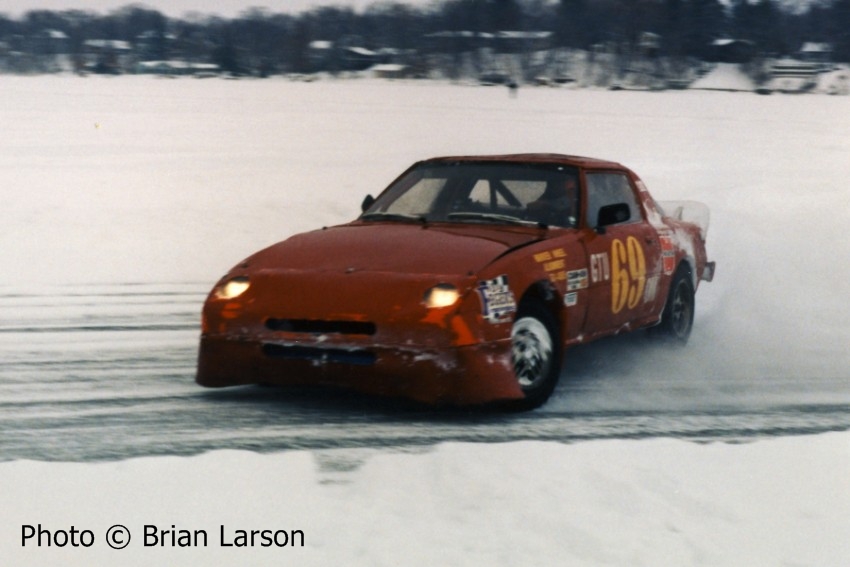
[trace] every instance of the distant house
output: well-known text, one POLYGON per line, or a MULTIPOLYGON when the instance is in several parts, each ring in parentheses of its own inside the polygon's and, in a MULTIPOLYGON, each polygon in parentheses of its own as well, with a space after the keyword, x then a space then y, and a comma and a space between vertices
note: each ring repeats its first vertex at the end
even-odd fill
POLYGON ((137 56, 144 60, 149 60, 160 59, 167 56, 172 45, 176 42, 177 38, 174 34, 165 33, 155 30, 148 30, 138 35, 135 40, 135 48, 137 56))
POLYGON ((141 74, 151 74, 171 76, 193 75, 197 77, 217 75, 222 71, 218 65, 211 63, 197 63, 175 60, 164 60, 162 61, 145 61, 139 62, 136 66, 136 73, 141 74))
POLYGON ((84 47, 93 52, 102 53, 106 52, 115 53, 128 53, 132 51, 132 46, 129 42, 120 40, 98 39, 91 39, 84 42, 84 47))
POLYGON ((333 42, 324 40, 316 40, 308 43, 308 55, 310 70, 315 71, 321 71, 336 70, 338 66, 336 62, 336 50, 333 42))
POLYGON ((832 61, 833 49, 831 44, 827 43, 822 43, 808 42, 803 44, 798 55, 799 59, 806 62, 820 64, 825 66, 830 64, 832 61))
POLYGON ((661 49, 662 37, 658 34, 652 32, 644 31, 639 34, 637 45, 640 54, 646 57, 657 57, 661 49))
POLYGON ((314 71, 362 71, 368 69, 374 65, 381 62, 381 58, 378 53, 352 43, 352 38, 344 38, 344 41, 334 42, 321 40, 311 42, 308 46, 311 66, 314 71))
POLYGON ((411 74, 410 67, 402 64, 388 63, 375 65, 369 69, 376 78, 393 79, 408 78, 411 74))
POLYGON ((361 47, 352 46, 343 48, 342 47, 341 58, 343 66, 343 70, 352 71, 358 71, 365 70, 373 66, 378 59, 378 55, 374 51, 361 47))
POLYGON ((119 74, 128 69, 134 52, 131 44, 127 41, 106 39, 92 39, 84 41, 83 46, 85 57, 85 66, 87 70, 97 73, 108 74, 119 74))
POLYGON ((310 50, 314 51, 318 53, 325 53, 333 49, 334 45, 332 41, 320 40, 316 40, 311 42, 310 42, 308 46, 310 50))
POLYGON ((31 40, 31 50, 33 54, 40 55, 57 55, 70 53, 70 44, 69 37, 63 31, 52 29, 45 29, 35 33, 31 40))
POLYGON ((739 64, 751 62, 756 57, 756 45, 753 41, 738 39, 727 38, 714 40, 710 47, 711 61, 721 63, 735 63, 739 64))

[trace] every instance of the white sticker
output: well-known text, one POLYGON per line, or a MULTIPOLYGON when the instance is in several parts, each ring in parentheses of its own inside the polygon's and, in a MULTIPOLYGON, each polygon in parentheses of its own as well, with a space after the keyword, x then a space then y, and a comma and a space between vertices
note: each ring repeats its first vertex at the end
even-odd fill
POLYGON ((478 290, 482 303, 482 312, 485 319, 491 323, 498 323, 505 322, 510 320, 510 315, 515 312, 517 307, 515 297, 509 286, 507 275, 503 275, 493 279, 479 282, 478 290))
POLYGON ((656 299, 657 295, 658 287, 660 276, 652 276, 654 277, 647 278, 645 288, 644 297, 643 299, 644 303, 648 303, 652 302, 656 299))
POLYGON ((567 291, 574 291, 587 288, 588 286, 588 270, 585 268, 579 270, 575 270, 567 272, 567 291))
POLYGON ((608 281, 610 278, 610 270, 609 257, 607 252, 590 254, 590 262, 591 274, 593 282, 608 281))
POLYGON ((564 295, 564 306, 571 307, 577 305, 578 301, 578 292, 570 292, 564 295))

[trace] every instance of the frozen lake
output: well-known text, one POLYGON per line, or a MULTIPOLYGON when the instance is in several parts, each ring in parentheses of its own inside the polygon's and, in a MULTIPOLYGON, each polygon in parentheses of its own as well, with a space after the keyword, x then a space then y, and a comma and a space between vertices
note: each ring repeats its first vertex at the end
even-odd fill
POLYGON ((9 268, 0 277, 0 402, 4 434, 0 459, 29 458, 68 460, 110 459, 149 454, 188 454, 219 448, 271 450, 300 447, 428 445, 448 440, 580 439, 659 436, 715 439, 850 429, 850 333, 847 329, 850 243, 842 231, 850 219, 850 161, 850 97, 782 96, 696 92, 641 93, 526 88, 514 99, 501 89, 423 83, 158 80, 151 78, 2 77, 0 174, 5 200, 0 260, 9 268), (435 154, 553 151, 615 159, 636 169, 658 199, 698 199, 712 207, 708 254, 718 262, 718 279, 700 288, 694 336, 687 350, 672 353, 646 343, 641 336, 615 338, 569 352, 561 387, 547 406, 527 416, 444 414, 333 393, 245 388, 215 392, 195 388, 193 377, 200 311, 204 295, 219 275, 249 253, 296 232, 351 220, 364 194, 377 192, 412 161, 435 154), (170 425, 167 440, 157 433, 164 421, 170 425))
POLYGON ((0 548, 14 565, 89 565, 126 564, 241 565, 280 562, 280 550, 165 549, 142 546, 142 526, 215 529, 219 526, 304 529, 308 545, 288 556, 304 565, 436 565, 780 565, 843 565, 848 555, 850 452, 850 303, 846 298, 850 276, 850 189, 850 97, 786 96, 696 92, 639 93, 524 88, 514 100, 502 89, 427 83, 242 81, 0 76, 0 185, 4 199, 0 223, 0 485, 0 548), (536 151, 571 153, 618 160, 639 172, 657 199, 692 199, 706 202, 713 212, 707 251, 719 267, 715 281, 699 288, 694 332, 687 349, 669 352, 634 334, 569 350, 561 383, 547 406, 523 415, 430 410, 335 392, 249 388, 209 391, 193 385, 202 298, 218 277, 247 254, 294 233, 352 219, 365 193, 376 193, 412 161, 434 155, 536 151), (22 545, 20 527, 39 522, 50 528, 92 528, 96 542, 92 549, 48 549, 22 545), (115 522, 126 524, 135 539, 123 554, 105 546, 102 534, 115 522))

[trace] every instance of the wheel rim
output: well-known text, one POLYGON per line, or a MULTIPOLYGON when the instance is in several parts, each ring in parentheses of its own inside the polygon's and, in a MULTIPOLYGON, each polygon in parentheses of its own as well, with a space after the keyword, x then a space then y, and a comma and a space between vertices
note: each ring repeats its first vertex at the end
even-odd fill
POLYGON ((671 313, 671 327, 676 337, 681 339, 687 337, 689 333, 691 324, 692 309, 686 284, 683 280, 676 288, 673 298, 671 313))
POLYGON ((553 343, 551 335, 545 325, 537 319, 532 317, 527 317, 517 320, 514 324, 512 330, 512 360, 515 374, 520 385, 524 389, 531 389, 545 381, 552 364, 553 350, 553 343))

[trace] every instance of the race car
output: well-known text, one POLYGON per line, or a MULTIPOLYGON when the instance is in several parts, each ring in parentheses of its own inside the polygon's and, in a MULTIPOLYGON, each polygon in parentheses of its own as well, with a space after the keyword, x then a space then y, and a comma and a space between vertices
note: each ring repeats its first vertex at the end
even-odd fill
POLYGON ((696 287, 714 277, 715 264, 707 260, 705 243, 709 217, 706 205, 694 202, 658 204, 635 172, 615 162, 556 154, 443 157, 416 162, 375 198, 366 196, 360 217, 350 223, 300 234, 264 249, 236 265, 213 288, 204 305, 196 382, 207 387, 255 384, 286 385, 328 385, 433 404, 468 405, 498 403, 519 409, 532 409, 547 401, 559 380, 566 348, 610 335, 645 328, 677 345, 687 343, 693 325, 696 287))

